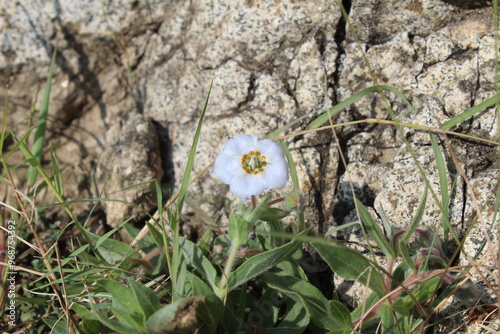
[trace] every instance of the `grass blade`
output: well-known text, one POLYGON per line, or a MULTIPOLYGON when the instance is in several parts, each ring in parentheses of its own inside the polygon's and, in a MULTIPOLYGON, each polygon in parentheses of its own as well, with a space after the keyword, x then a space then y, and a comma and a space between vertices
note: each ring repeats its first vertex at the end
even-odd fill
MULTIPOLYGON (((189 183, 191 172, 193 168, 196 150, 198 144, 202 126, 207 108, 212 87, 211 83, 197 127, 184 173, 177 204, 177 215, 181 214, 189 183)), ((186 262, 181 259, 181 255, 179 251, 179 225, 176 218, 170 219, 171 227, 173 231, 172 271, 172 282, 174 287, 179 287, 178 278, 181 282, 181 277, 179 275, 185 270, 186 262)))
POLYGON ((428 191, 428 187, 424 187, 424 193, 421 199, 415 215, 410 224, 410 225, 402 238, 402 243, 408 243, 409 240, 422 218, 424 211, 426 207, 428 191))
MULTIPOLYGON (((430 133, 430 138, 438 170, 440 187, 441 193, 442 207, 442 211, 443 221, 449 220, 449 210, 450 196, 448 187, 447 172, 446 165, 444 159, 443 154, 437 142, 435 134, 430 133)), ((450 224, 443 223, 444 237, 444 242, 446 246, 448 238, 450 224)))
POLYGON ((55 187, 59 194, 62 196, 64 195, 63 190, 62 179, 60 170, 58 165, 57 158, 54 151, 52 146, 50 146, 50 151, 52 164, 53 170, 53 180, 54 178, 55 187))
POLYGON ((336 105, 331 108, 325 113, 321 115, 308 125, 306 129, 313 129, 321 127, 325 123, 332 117, 350 105, 369 94, 374 92, 378 92, 382 90, 387 90, 393 93, 397 96, 401 98, 410 108, 410 109, 415 110, 411 104, 404 95, 394 88, 389 86, 381 85, 376 85, 364 89, 351 96, 345 100, 336 105))
POLYGON ((478 113, 489 107, 494 105, 500 102, 500 93, 497 94, 481 103, 474 106, 462 113, 454 117, 442 124, 441 129, 448 130, 456 125, 461 123, 478 113))
POLYGON ((325 237, 327 237, 331 235, 336 232, 349 227, 356 225, 360 223, 359 220, 356 220, 336 227, 331 229, 325 233, 325 237))
MULTIPOLYGON (((4 101, 4 106, 2 119, 2 123, 0 135, 0 152, 3 152, 3 146, 5 138, 5 131, 7 114, 8 106, 8 87, 6 90, 4 101)), ((3 153, 1 153, 3 157, 3 153)))
MULTIPOLYGON (((55 50, 53 54, 45 87, 43 98, 41 104, 39 115, 38 124, 35 132, 35 136, 32 148, 31 150, 36 160, 40 162, 43 151, 47 121, 49 103, 50 99, 51 88, 53 75, 55 66, 57 51, 55 50)), ((36 180, 37 172, 36 168, 29 166, 27 174, 27 182, 30 186, 34 185, 36 180)))
POLYGON ((360 218, 369 234, 375 241, 387 257, 392 259, 396 258, 396 254, 395 250, 393 246, 387 239, 375 220, 364 205, 356 199, 355 202, 357 208, 360 216, 360 218))
POLYGON ((182 210, 183 204, 189 183, 191 172, 193 168, 197 145, 198 145, 201 130, 207 108, 210 95, 212 87, 211 83, 205 102, 197 127, 195 134, 184 173, 182 182, 179 194, 177 206, 179 214, 182 210))
MULTIPOLYGON (((290 175, 294 189, 300 198, 300 185, 296 169, 296 165, 290 152, 287 145, 282 141, 278 142, 282 148, 287 160, 289 169, 290 175)), ((304 213, 301 207, 298 211, 298 215, 299 225, 300 231, 304 230, 305 226, 305 222, 304 213)))
POLYGON ((285 125, 270 133, 263 138, 266 139, 273 139, 277 137, 283 132, 287 130, 293 126, 294 125, 301 121, 308 116, 310 115, 306 114, 285 125))

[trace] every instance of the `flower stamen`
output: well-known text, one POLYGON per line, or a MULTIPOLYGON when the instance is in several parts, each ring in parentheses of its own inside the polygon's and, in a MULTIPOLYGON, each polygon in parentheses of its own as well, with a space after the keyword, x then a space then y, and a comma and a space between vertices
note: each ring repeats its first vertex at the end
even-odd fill
POLYGON ((249 151, 248 153, 243 155, 241 162, 243 170, 248 174, 256 175, 263 172, 267 164, 266 157, 262 155, 259 151, 249 151))

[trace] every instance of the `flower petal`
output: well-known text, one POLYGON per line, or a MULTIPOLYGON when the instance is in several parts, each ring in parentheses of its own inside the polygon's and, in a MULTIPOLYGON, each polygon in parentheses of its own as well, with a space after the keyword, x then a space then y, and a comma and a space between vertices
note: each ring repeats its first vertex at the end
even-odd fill
POLYGON ((288 164, 284 158, 279 159, 275 157, 272 161, 269 162, 263 174, 266 182, 269 189, 277 188, 280 189, 287 185, 288 181, 288 164))
POLYGON ((230 155, 239 155, 240 157, 244 154, 248 153, 248 151, 253 150, 257 144, 258 140, 258 135, 236 135, 226 143, 223 152, 230 155))
POLYGON ((263 155, 271 159, 279 157, 283 158, 284 157, 284 153, 280 145, 274 141, 269 139, 265 139, 258 142, 258 149, 261 153, 263 155))
POLYGON ((233 155, 229 155, 224 152, 218 155, 215 162, 213 171, 215 175, 225 183, 228 184, 232 183, 235 179, 239 177, 245 173, 241 165, 241 157, 233 155))
POLYGON ((251 197, 253 195, 257 195, 261 194, 264 190, 268 188, 267 183, 263 176, 250 174, 246 174, 240 177, 239 177, 230 184, 230 188, 233 193, 239 197, 244 200, 251 197))

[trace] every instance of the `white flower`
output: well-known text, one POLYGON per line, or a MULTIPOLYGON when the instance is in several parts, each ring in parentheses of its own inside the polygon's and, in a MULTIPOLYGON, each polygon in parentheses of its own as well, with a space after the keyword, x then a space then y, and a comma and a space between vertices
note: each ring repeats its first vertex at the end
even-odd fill
POLYGON ((265 189, 283 188, 288 182, 288 166, 284 157, 284 153, 279 144, 270 139, 258 140, 258 135, 238 135, 227 142, 223 150, 217 157, 215 163, 213 173, 225 183, 230 185, 230 190, 239 197, 244 200, 254 195, 260 195, 265 189))

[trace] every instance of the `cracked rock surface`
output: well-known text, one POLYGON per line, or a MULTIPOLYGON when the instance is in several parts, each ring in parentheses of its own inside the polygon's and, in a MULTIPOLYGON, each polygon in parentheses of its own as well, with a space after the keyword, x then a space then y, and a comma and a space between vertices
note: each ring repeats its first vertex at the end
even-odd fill
MULTIPOLYGON (((265 135, 305 115, 304 119, 287 132, 303 130, 312 119, 363 89, 378 84, 394 87, 411 102, 413 109, 393 93, 385 90, 387 99, 375 92, 355 102, 335 117, 335 124, 373 118, 390 121, 389 105, 398 121, 435 127, 495 94, 494 47, 491 1, 394 0, 343 0, 350 22, 346 22, 336 1, 213 0, 156 2, 123 0, 111 2, 102 9, 82 1, 47 1, 21 0, 0 2, 0 91, 9 85, 9 127, 24 132, 35 92, 40 102, 52 52, 58 48, 47 140, 52 143, 65 170, 68 199, 99 197, 98 183, 110 174, 110 186, 105 196, 128 201, 153 213, 155 200, 150 188, 128 188, 154 178, 178 190, 197 122, 212 82, 212 88, 194 167, 196 173, 212 162, 230 136, 247 133, 265 135)), ((424 183, 417 164, 423 168, 439 200, 439 176, 428 132, 374 123, 341 126, 335 130, 302 135, 285 140, 297 165, 300 187, 306 196, 306 224, 320 233, 357 219, 354 210, 351 185, 359 199, 377 214, 382 210, 396 228, 404 229, 410 223, 423 193, 424 183), (403 139, 407 139, 416 155, 414 161, 403 139), (345 155, 347 166, 342 165, 339 150, 345 155)), ((449 174, 449 188, 453 187, 450 206, 450 222, 463 234, 476 216, 466 185, 460 177, 454 160, 447 150, 452 148, 461 167, 476 187, 479 202, 488 208, 494 205, 487 200, 498 178, 498 155, 495 147, 452 138, 449 145, 439 136, 449 174)), ((206 211, 225 225, 228 213, 237 206, 236 197, 209 172, 192 185, 189 195, 206 211)), ((466 121, 454 130, 492 140, 498 137, 497 119, 492 107, 466 121)), ((122 203, 106 202, 103 207, 108 225, 115 226, 131 216, 136 222, 145 219, 140 211, 124 210, 122 203)), ((426 227, 437 228, 442 215, 435 201, 430 198, 422 221, 426 227)), ((334 235, 355 246, 366 244, 356 227, 334 235)), ((464 249, 473 256, 483 233, 477 225, 464 249)), ((363 293, 349 291, 349 284, 335 280, 335 287, 355 298, 363 293)), ((79 214, 87 213, 90 207, 82 204, 74 208, 79 214)), ((491 229, 491 237, 497 241, 497 230, 491 229)), ((491 225, 492 215, 483 217, 491 225)))

